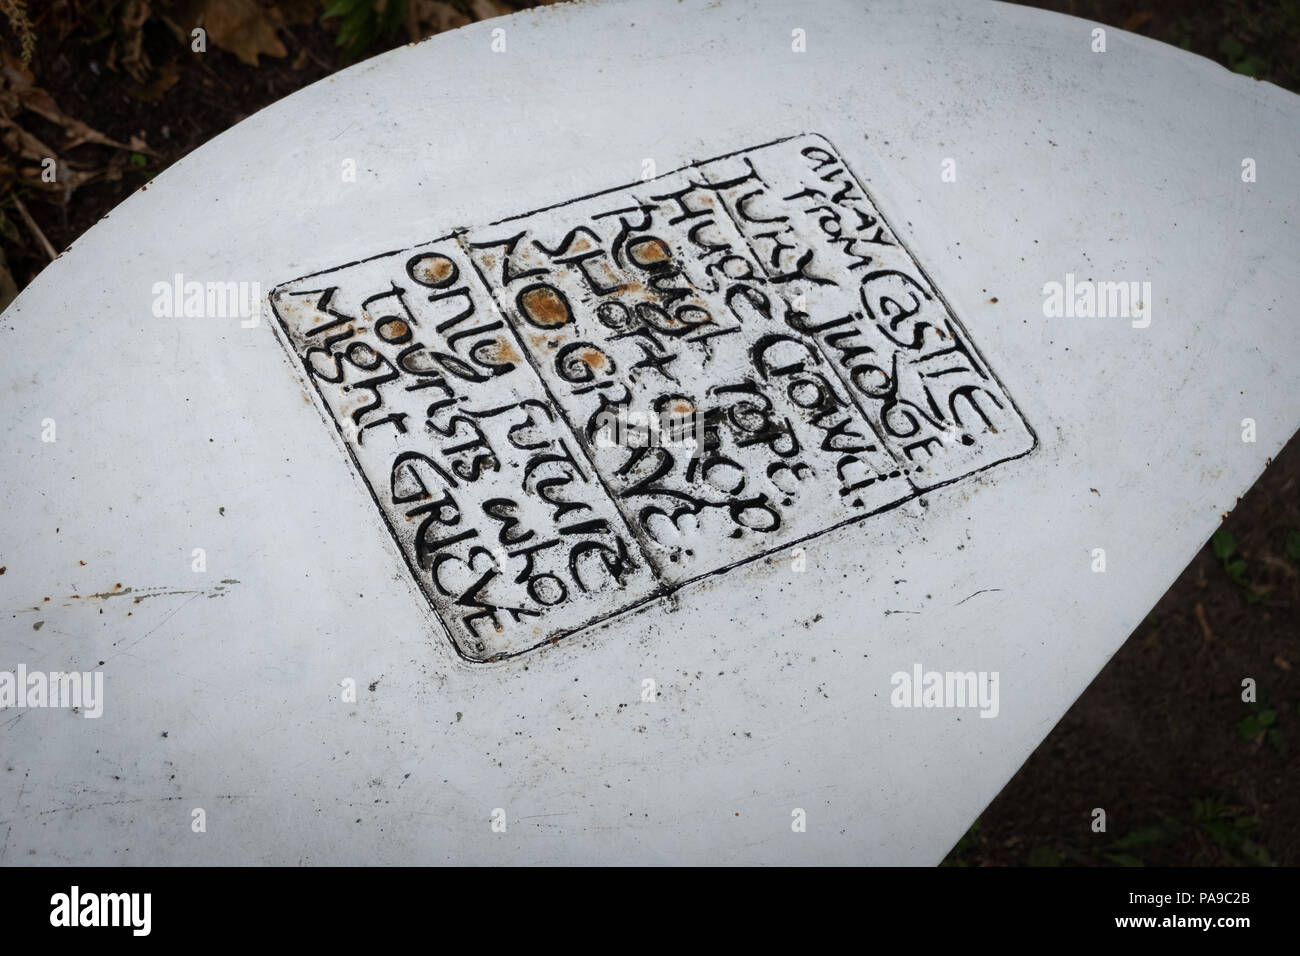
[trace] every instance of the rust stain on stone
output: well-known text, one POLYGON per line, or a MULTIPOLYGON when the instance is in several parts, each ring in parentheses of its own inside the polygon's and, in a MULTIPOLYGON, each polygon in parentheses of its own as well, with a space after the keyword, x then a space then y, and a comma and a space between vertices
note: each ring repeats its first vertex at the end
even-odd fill
POLYGON ((525 311, 530 321, 539 326, 546 327, 557 327, 565 324, 572 318, 567 305, 555 290, 547 286, 541 286, 522 293, 519 300, 520 307, 525 311))

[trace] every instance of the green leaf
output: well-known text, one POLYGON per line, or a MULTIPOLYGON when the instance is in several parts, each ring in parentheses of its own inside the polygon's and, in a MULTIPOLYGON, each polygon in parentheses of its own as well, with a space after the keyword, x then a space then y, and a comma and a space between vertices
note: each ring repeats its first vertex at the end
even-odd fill
POLYGON ((1144 827, 1139 827, 1112 842, 1109 849, 1116 851, 1128 850, 1168 841, 1173 836, 1168 827, 1160 825, 1152 825, 1144 827))
POLYGON ((1219 51, 1232 60, 1236 60, 1244 54, 1245 50, 1244 46, 1239 39, 1231 35, 1226 35, 1219 41, 1219 51))
POLYGON ((1289 556, 1296 561, 1300 561, 1300 531, 1292 531, 1287 533, 1286 542, 1286 551, 1289 556))
POLYGON ((1247 860, 1259 866, 1273 866, 1272 862, 1268 852, 1265 848, 1251 840, 1244 840, 1239 850, 1247 860))
POLYGON ((1104 853, 1103 857, 1115 865, 1123 867, 1142 867, 1145 865, 1142 860, 1131 855, 1120 853, 1104 853))
POLYGON ((1257 77, 1264 72, 1265 66, 1264 62, 1260 58, 1253 56, 1249 56, 1233 65, 1232 69, 1237 73, 1253 77, 1257 77))
POLYGON ((329 1, 321 15, 322 19, 346 15, 356 8, 363 4, 365 0, 331 0, 329 1))
POLYGON ((952 849, 945 861, 945 865, 966 866, 963 856, 978 845, 982 839, 980 832, 980 821, 978 817, 968 830, 952 849))
POLYGON ((1212 546, 1215 556, 1222 560, 1224 560, 1232 554, 1236 549, 1237 545, 1234 537, 1225 530, 1221 529, 1216 531, 1212 538, 1212 546))
POLYGON ((1225 821, 1203 821, 1200 826, 1201 830, 1223 849, 1234 850, 1241 845, 1244 837, 1233 824, 1225 821))
POLYGON ((1064 853, 1057 848, 1046 846, 1041 846, 1033 849, 1028 856, 1027 865, 1031 867, 1060 867, 1064 860, 1064 853))

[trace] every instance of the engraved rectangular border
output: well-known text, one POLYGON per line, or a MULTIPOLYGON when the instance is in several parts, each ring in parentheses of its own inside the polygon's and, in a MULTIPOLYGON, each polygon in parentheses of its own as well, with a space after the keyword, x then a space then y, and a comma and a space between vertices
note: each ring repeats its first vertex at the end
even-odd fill
MULTIPOLYGON (((458 227, 438 237, 347 262, 281 282, 269 291, 266 298, 277 321, 272 326, 296 380, 309 387, 318 414, 332 426, 332 432, 350 460, 354 473, 373 500, 384 528, 411 576, 409 582, 424 600, 459 659, 476 667, 500 664, 562 642, 581 632, 609 625, 628 615, 639 613, 662 601, 673 601, 676 595, 707 580, 843 528, 891 511, 916 498, 1028 455, 1039 446, 1040 439, 993 364, 989 362, 940 287, 934 281, 901 232, 895 229, 886 211, 834 143, 821 133, 804 131, 681 165, 645 181, 626 183, 498 219, 481 226, 458 227), (673 584, 660 581, 651 593, 578 625, 552 633, 526 648, 486 658, 476 658, 464 653, 432 599, 420 584, 420 573, 392 527, 387 514, 319 386, 304 370, 286 322, 275 306, 275 295, 288 287, 308 279, 329 275, 361 264, 405 253, 442 241, 457 242, 473 229, 487 228, 524 220, 539 214, 631 189, 672 175, 804 137, 820 139, 838 159, 853 182, 879 214, 881 221, 931 290, 999 388, 1029 436, 1029 447, 1018 453, 997 457, 971 470, 919 490, 876 509, 853 516, 800 537, 673 584)), ((477 277, 496 301, 491 287, 480 273, 477 277)), ((559 403, 564 423, 573 427, 559 403)))

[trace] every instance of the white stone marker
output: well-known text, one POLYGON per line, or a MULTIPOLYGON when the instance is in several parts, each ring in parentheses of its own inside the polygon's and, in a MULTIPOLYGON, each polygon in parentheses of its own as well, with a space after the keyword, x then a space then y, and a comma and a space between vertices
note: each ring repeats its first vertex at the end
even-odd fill
POLYGON ((358 65, 257 114, 169 170, 83 237, 5 311, 0 654, 0 863, 937 862, 1078 695, 1299 424, 1300 99, 1154 42, 1073 19, 997 4, 688 2, 559 6, 466 28, 358 65))

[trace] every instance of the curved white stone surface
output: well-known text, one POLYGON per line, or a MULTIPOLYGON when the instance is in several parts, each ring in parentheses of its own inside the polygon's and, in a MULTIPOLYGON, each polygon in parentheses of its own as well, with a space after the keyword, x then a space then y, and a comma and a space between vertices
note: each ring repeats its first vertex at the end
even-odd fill
MULTIPOLYGON (((1105 53, 1093 52, 1093 23, 1000 4, 691 2, 562 5, 472 26, 358 65, 265 109, 168 170, 81 238, 3 313, 4 464, 0 469, 0 671, 103 671, 103 716, 29 707, 0 710, 0 860, 4 863, 380 863, 457 862, 936 863, 1074 700, 1300 423, 1296 370, 1300 352, 1300 100, 1158 43, 1108 28, 1105 53), (833 483, 793 508, 813 524, 766 554, 656 600, 517 657, 475 661, 457 654, 314 388, 277 338, 270 309, 252 329, 236 318, 155 316, 156 282, 257 282, 264 295, 292 279, 650 178, 696 163, 804 133, 826 137, 940 294, 1037 437, 934 488, 918 486, 872 518, 839 526, 833 483), (891 707, 891 676, 913 670, 998 672, 998 711, 891 707), (1151 283, 1138 317, 1046 317, 1044 285, 1075 280, 1151 283), (206 833, 191 832, 194 809, 206 811, 206 833)), ((714 534, 718 566, 752 554, 714 534)))

